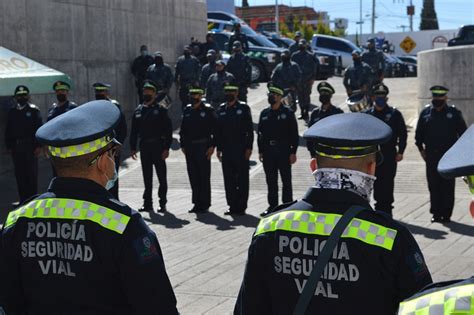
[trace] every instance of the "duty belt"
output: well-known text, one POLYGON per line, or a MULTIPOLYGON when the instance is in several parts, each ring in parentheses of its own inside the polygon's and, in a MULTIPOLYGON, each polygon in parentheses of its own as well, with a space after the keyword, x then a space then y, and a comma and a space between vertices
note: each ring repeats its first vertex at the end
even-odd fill
POLYGON ((288 142, 285 140, 269 140, 268 139, 267 144, 271 146, 275 146, 279 144, 286 143, 288 142))

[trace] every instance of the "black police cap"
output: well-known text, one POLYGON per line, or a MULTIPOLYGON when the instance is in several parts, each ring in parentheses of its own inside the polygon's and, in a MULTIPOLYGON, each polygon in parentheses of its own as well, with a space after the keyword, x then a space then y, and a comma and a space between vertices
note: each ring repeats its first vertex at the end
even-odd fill
POLYGON ((53 85, 53 90, 56 91, 61 90, 65 90, 69 91, 70 89, 70 84, 68 82, 62 81, 56 81, 53 85))
POLYGON ((385 85, 382 83, 380 83, 372 87, 372 93, 375 95, 385 96, 389 94, 389 88, 385 85))
POLYGON ((471 125, 457 141, 443 156, 438 165, 438 171, 440 175, 446 178, 452 178, 456 177, 474 175, 474 125, 471 125))
POLYGON ((159 89, 157 83, 155 81, 147 79, 143 81, 142 89, 151 89, 155 91, 158 91, 159 89))
POLYGON ((331 95, 335 93, 335 89, 327 82, 325 81, 321 81, 317 86, 317 90, 320 94, 323 93, 327 93, 331 94, 331 95))
POLYGON ((189 94, 198 94, 203 95, 205 92, 203 88, 198 84, 192 84, 189 89, 189 94))
POLYGON ((111 85, 107 83, 99 82, 97 82, 92 85, 93 87, 96 91, 106 91, 110 89, 111 85))
POLYGON ((37 140, 42 144, 47 145, 51 155, 63 158, 78 156, 94 152, 99 150, 112 142, 118 143, 114 138, 115 135, 114 130, 119 123, 120 115, 120 111, 117 106, 109 101, 103 100, 97 100, 86 103, 51 120, 38 129, 36 133, 37 140))
POLYGON ((449 89, 443 86, 439 85, 435 85, 430 88, 431 93, 432 91, 432 96, 435 97, 441 97, 446 95, 449 91, 449 89))
POLYGON ((14 93, 15 96, 26 95, 30 94, 28 93, 30 92, 28 87, 24 85, 20 85, 16 87, 14 93))

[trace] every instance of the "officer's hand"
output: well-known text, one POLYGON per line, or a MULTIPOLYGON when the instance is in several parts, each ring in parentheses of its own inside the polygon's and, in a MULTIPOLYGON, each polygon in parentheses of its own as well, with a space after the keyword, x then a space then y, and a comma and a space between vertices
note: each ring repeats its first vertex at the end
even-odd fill
POLYGON ((395 158, 397 162, 399 162, 403 160, 403 155, 404 154, 398 153, 395 158))
POLYGON ((206 156, 208 160, 210 160, 212 155, 213 155, 214 151, 214 147, 212 146, 213 147, 209 147, 206 153, 206 156))
POLYGON ((420 150, 420 154, 424 161, 425 160, 426 162, 426 151, 424 150, 420 150))
POLYGON ((222 152, 221 151, 217 151, 216 154, 217 157, 220 162, 222 162, 222 152))
POLYGON ((245 159, 248 160, 249 160, 252 153, 252 150, 250 149, 246 149, 245 154, 245 159))
POLYGON ((133 150, 131 152, 131 157, 133 160, 137 160, 137 151, 133 150))
POLYGON ((352 90, 350 89, 348 89, 346 90, 347 96, 351 96, 352 94, 352 90))
POLYGON ((263 162, 263 154, 259 154, 259 161, 262 162, 263 162))
POLYGON ((162 154, 162 159, 165 160, 169 157, 169 150, 164 150, 162 154))
POLYGON ((296 154, 290 154, 289 158, 289 162, 290 164, 294 164, 295 163, 297 159, 296 154))

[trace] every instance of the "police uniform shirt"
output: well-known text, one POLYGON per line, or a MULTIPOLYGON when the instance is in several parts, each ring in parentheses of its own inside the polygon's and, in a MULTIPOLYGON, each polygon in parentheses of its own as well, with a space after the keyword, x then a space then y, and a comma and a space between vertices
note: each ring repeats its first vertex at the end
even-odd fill
POLYGON ((370 66, 363 62, 361 64, 349 66, 345 71, 343 80, 343 84, 347 90, 348 87, 353 90, 360 89, 364 85, 370 85, 373 75, 372 70, 370 66))
POLYGON ((306 50, 302 51, 298 51, 294 53, 291 57, 291 61, 292 61, 298 64, 301 70, 301 81, 305 82, 314 79, 317 73, 318 64, 316 60, 311 53, 306 50))
POLYGON ((2 282, 0 289, 0 305, 5 305, 7 314, 118 314, 177 314, 175 296, 166 272, 160 247, 156 236, 147 226, 139 213, 116 200, 104 188, 93 181, 85 179, 60 177, 53 180, 47 192, 11 213, 5 222, 1 236, 0 270, 2 282))
POLYGON ((201 70, 200 79, 200 86, 202 87, 206 87, 207 82, 210 76, 216 72, 215 68, 216 66, 215 62, 211 62, 204 65, 201 70))
POLYGON ((311 112, 310 118, 308 123, 308 127, 310 127, 320 120, 326 117, 336 114, 343 113, 343 111, 339 108, 331 104, 327 110, 323 110, 323 106, 317 107, 311 112))
POLYGON ((370 66, 375 73, 385 70, 385 60, 384 53, 380 51, 376 50, 372 51, 369 50, 364 52, 361 56, 361 60, 370 66))
POLYGON ((427 105, 420 113, 415 135, 415 143, 420 150, 422 149, 424 145, 427 152, 431 152, 444 153, 453 145, 466 129, 466 124, 460 111, 453 106, 445 105, 442 110, 438 112, 432 105, 427 105))
POLYGON ((253 132, 253 125, 250 106, 242 102, 237 101, 233 106, 228 106, 226 102, 220 106, 217 111, 217 133, 216 142, 218 151, 242 152, 246 149, 252 149, 254 137, 253 132))
POLYGON ((221 72, 216 72, 211 74, 206 84, 206 97, 207 101, 212 102, 219 102, 219 105, 225 100, 224 83, 229 82, 235 82, 235 77, 230 73, 224 70, 221 72))
POLYGON ((165 64, 160 65, 152 64, 147 70, 146 75, 146 79, 153 80, 156 84, 156 85, 168 90, 170 89, 173 83, 174 78, 171 67, 167 64, 163 63, 165 64))
POLYGON ((297 123, 294 113, 289 107, 281 105, 278 110, 274 110, 269 107, 263 110, 260 115, 257 134, 258 134, 257 140, 258 144, 259 153, 262 154, 268 146, 273 141, 279 145, 284 144, 288 146, 290 154, 296 154, 297 148, 298 148, 299 138, 297 123))
POLYGON ((231 52, 232 52, 234 42, 238 40, 241 44, 243 53, 248 52, 249 48, 248 40, 246 34, 245 34, 241 32, 234 32, 229 38, 228 47, 228 51, 231 52))
MULTIPOLYGON (((307 310, 307 314, 363 314, 367 315, 394 314, 399 302, 416 292, 432 281, 420 249, 407 229, 389 217, 367 209, 361 213, 350 224, 350 236, 342 236, 326 266, 307 310)), ((370 207, 367 201, 353 192, 346 190, 311 188, 302 200, 270 215, 262 219, 255 232, 249 250, 245 274, 236 305, 234 314, 263 314, 282 315, 292 314, 301 291, 334 225, 335 218, 341 215, 352 205, 370 207), (297 212, 287 212, 293 209, 297 212)))
POLYGON ((273 71, 271 78, 272 83, 277 86, 286 89, 292 87, 296 87, 300 81, 301 77, 301 71, 299 66, 296 62, 290 61, 287 63, 282 62, 277 65, 273 71))
POLYGON ((242 53, 234 53, 229 59, 226 66, 226 71, 232 74, 235 78, 235 82, 242 86, 251 83, 251 66, 248 57, 242 53))
POLYGON ((141 104, 134 111, 132 119, 132 126, 130 138, 130 146, 132 151, 137 151, 137 147, 138 137, 140 140, 140 144, 152 140, 158 140, 162 142, 163 149, 169 150, 172 140, 172 124, 167 109, 159 105, 156 102, 149 106, 141 104))
POLYGON ((215 110, 209 104, 201 103, 197 110, 190 105, 187 105, 183 113, 182 122, 180 132, 180 146, 185 148, 193 144, 205 144, 210 147, 215 145, 215 141, 217 121, 217 116, 215 110))
POLYGON ((38 107, 29 103, 22 108, 16 106, 11 108, 8 114, 5 133, 5 142, 7 150, 26 148, 29 150, 33 147, 38 147, 39 145, 34 137, 37 130, 42 124, 42 119, 40 111, 38 107))
POLYGON ((177 61, 175 71, 176 80, 182 83, 186 83, 197 82, 199 79, 201 70, 201 66, 198 59, 193 56, 185 57, 187 56, 180 56, 177 61))
POLYGON ((53 103, 52 107, 48 110, 48 112, 47 121, 48 121, 64 113, 77 107, 77 103, 67 100, 64 104, 60 106, 57 103, 53 103))

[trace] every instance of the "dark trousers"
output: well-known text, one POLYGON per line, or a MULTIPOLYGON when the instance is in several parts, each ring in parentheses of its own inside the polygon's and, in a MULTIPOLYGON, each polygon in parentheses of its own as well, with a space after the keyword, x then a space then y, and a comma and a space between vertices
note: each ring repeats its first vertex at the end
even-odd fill
POLYGON ((297 91, 295 90, 289 90, 289 92, 288 92, 291 96, 292 101, 290 105, 290 109, 291 108, 293 112, 296 112, 297 108, 297 91))
POLYGON ((394 200, 394 181, 397 167, 397 163, 394 156, 384 156, 384 160, 383 163, 377 166, 375 175, 377 178, 374 184, 374 190, 375 208, 376 210, 385 212, 392 215, 393 204, 394 200))
POLYGON ((292 183, 291 166, 289 162, 289 156, 290 154, 288 146, 279 145, 274 146, 268 146, 263 153, 263 164, 268 190, 267 200, 268 199, 269 208, 275 208, 278 204, 278 172, 280 172, 283 187, 282 188, 282 199, 283 203, 291 202, 293 200, 292 193, 292 183))
POLYGON ((189 84, 187 83, 180 83, 179 90, 179 97, 182 104, 182 108, 186 107, 190 102, 189 97, 189 84))
POLYGON ((304 81, 299 85, 297 90, 298 94, 298 99, 301 112, 301 115, 306 116, 308 115, 308 113, 310 102, 310 97, 312 89, 312 85, 313 81, 311 80, 306 80, 308 81, 304 81))
POLYGON ((248 90, 247 86, 243 83, 239 86, 239 90, 238 97, 239 101, 246 102, 247 102, 247 98, 248 90))
POLYGON ((211 204, 211 186, 210 182, 211 168, 210 160, 207 160, 206 153, 209 146, 206 144, 191 144, 185 148, 187 165, 187 169, 192 191, 192 203, 199 209, 208 209, 211 204))
POLYGON ((21 149, 22 150, 13 149, 12 154, 14 169, 20 201, 20 203, 25 201, 32 196, 37 194, 38 186, 37 182, 38 178, 38 161, 36 157, 33 152, 34 148, 30 148, 25 150, 21 149))
POLYGON ((225 152, 224 150, 222 158, 222 166, 224 179, 224 183, 227 203, 229 207, 230 212, 241 213, 246 211, 249 194, 249 161, 245 159, 243 152, 225 152))
POLYGON ((430 211, 435 217, 442 217, 449 218, 451 217, 454 205, 455 189, 455 179, 445 179, 440 176, 437 170, 438 163, 445 152, 427 152, 426 161, 426 171, 428 186, 430 193, 430 200, 431 204, 430 211))
POLYGON ((158 178, 159 184, 158 194, 160 206, 165 206, 167 202, 167 192, 168 188, 167 181, 167 169, 165 160, 162 159, 162 155, 164 150, 163 146, 158 142, 152 142, 140 145, 140 156, 142 168, 142 171, 145 188, 143 195, 144 205, 151 207, 153 203, 152 199, 153 181, 153 165, 158 178))
MULTIPOLYGON (((109 191, 114 197, 115 199, 119 200, 119 179, 118 177, 114 185, 109 191)), ((117 153, 114 160, 115 164, 115 168, 118 175, 121 161, 121 157, 119 153, 117 153)))

